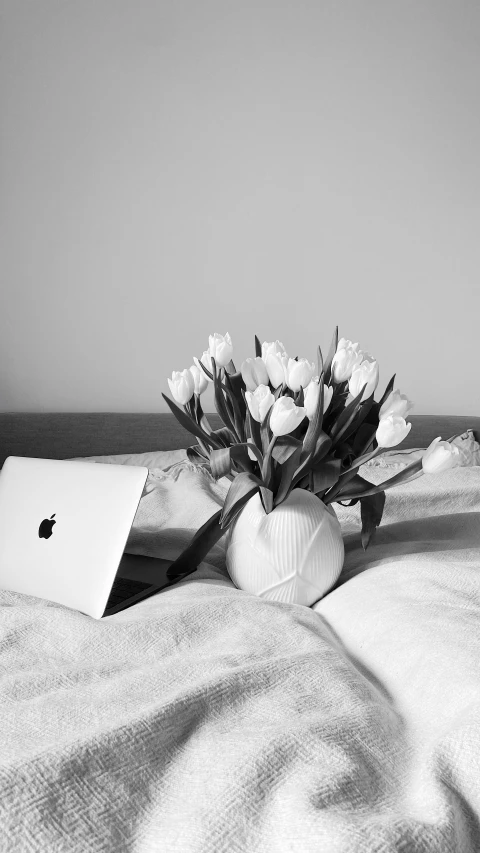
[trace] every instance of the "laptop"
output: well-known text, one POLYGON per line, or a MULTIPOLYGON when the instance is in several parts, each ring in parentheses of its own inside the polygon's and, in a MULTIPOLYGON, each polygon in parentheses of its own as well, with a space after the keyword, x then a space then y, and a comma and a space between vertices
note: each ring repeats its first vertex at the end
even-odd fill
POLYGON ((144 467, 76 461, 64 461, 11 456, 6 459, 0 474, 0 588, 50 600, 80 611, 96 619, 116 613, 175 583, 179 578, 168 578, 168 570, 173 561, 144 556, 126 554, 124 550, 149 471, 144 467))

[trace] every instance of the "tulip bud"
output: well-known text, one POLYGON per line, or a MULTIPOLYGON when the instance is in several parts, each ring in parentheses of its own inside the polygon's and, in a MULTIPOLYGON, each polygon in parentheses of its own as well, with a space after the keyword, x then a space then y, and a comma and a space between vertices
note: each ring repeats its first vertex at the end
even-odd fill
POLYGON ((379 367, 376 361, 363 360, 361 364, 353 369, 349 382, 349 392, 353 398, 357 397, 365 384, 366 386, 360 402, 362 402, 369 398, 374 392, 378 384, 379 378, 379 367))
POLYGON ((193 395, 194 391, 194 380, 190 370, 187 369, 182 371, 172 371, 172 380, 168 379, 168 383, 170 388, 171 393, 177 403, 184 405, 189 402, 193 395))
MULTIPOLYGON (((304 405, 308 419, 310 420, 314 417, 318 404, 318 400, 320 389, 319 378, 318 376, 313 378, 304 391, 304 405)), ((323 413, 325 413, 330 405, 333 394, 333 388, 328 386, 324 385, 324 390, 323 413)))
POLYGON ((306 416, 306 411, 304 407, 297 406, 291 397, 279 397, 273 404, 270 420, 270 427, 274 436, 281 436, 293 432, 300 424, 306 416))
POLYGON ((386 416, 391 415, 406 418, 407 414, 413 407, 413 403, 409 401, 406 395, 401 394, 399 390, 396 390, 391 392, 379 410, 379 417, 380 419, 386 416))
POLYGON ((286 368, 288 363, 288 357, 286 354, 282 355, 271 353, 269 353, 266 358, 265 363, 270 383, 274 389, 285 383, 286 368))
POLYGON ((253 392, 260 385, 268 385, 269 379, 265 363, 261 357, 257 357, 255 358, 248 358, 241 364, 241 375, 249 392, 253 392))
POLYGON ((283 343, 277 340, 273 342, 263 342, 261 346, 261 352, 263 360, 266 361, 266 359, 269 354, 280 355, 286 355, 285 347, 284 347, 283 343))
POLYGON ((315 370, 315 364, 304 358, 297 360, 290 358, 288 361, 285 373, 285 379, 288 386, 292 391, 297 392, 303 387, 303 388, 307 387, 313 377, 315 370))
POLYGON ((202 370, 201 364, 203 364, 210 373, 213 374, 213 368, 210 354, 208 350, 201 355, 203 356, 199 359, 193 356, 194 365, 195 364, 203 375, 204 375, 208 382, 214 381, 202 370))
POLYGON ((233 354, 233 348, 230 336, 227 332, 225 336, 215 333, 209 336, 209 355, 214 358, 218 368, 225 367, 230 361, 233 354))
POLYGON ((355 367, 359 366, 363 359, 363 354, 359 347, 358 343, 353 344, 351 341, 342 338, 337 346, 337 350, 332 361, 332 373, 334 380, 338 383, 349 380, 355 367))
POLYGON ((246 399, 249 410, 252 416, 257 422, 261 423, 272 406, 274 402, 274 397, 269 388, 268 385, 260 384, 255 390, 254 392, 247 391, 245 394, 246 399))
POLYGON ((406 422, 404 418, 392 415, 388 415, 380 420, 379 426, 376 431, 376 439, 378 446, 386 448, 393 447, 399 444, 403 441, 410 431, 412 424, 406 422))
POLYGON ((422 459, 422 466, 424 473, 429 474, 439 473, 454 467, 461 465, 461 454, 459 448, 447 441, 442 441, 439 436, 431 442, 422 459))
POLYGON ((209 380, 203 370, 195 364, 189 368, 193 378, 194 382, 194 394, 200 395, 207 389, 209 380))

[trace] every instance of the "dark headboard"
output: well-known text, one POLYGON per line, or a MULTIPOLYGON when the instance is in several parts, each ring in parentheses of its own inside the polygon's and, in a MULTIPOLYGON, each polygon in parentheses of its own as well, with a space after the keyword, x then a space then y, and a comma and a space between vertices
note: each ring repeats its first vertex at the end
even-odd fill
MULTIPOLYGON (((129 453, 185 448, 194 443, 196 439, 180 426, 173 415, 169 413, 150 414, 96 413, 0 413, 0 465, 8 455, 54 458, 62 458, 129 453)), ((453 416, 419 415, 411 417, 412 430, 400 448, 425 447, 437 436, 448 438, 469 428, 474 430, 476 437, 480 442, 480 417, 470 416, 453 416)), ((208 415, 215 429, 221 424, 217 415, 208 415)))

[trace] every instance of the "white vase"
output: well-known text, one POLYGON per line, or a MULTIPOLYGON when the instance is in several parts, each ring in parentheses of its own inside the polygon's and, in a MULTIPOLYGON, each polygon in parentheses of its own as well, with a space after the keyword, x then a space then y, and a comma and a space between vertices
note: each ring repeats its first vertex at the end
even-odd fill
POLYGON ((258 492, 250 499, 228 532, 226 558, 228 572, 235 585, 243 590, 271 600, 310 606, 328 592, 339 577, 344 562, 344 546, 339 522, 333 509, 325 504, 312 493, 302 489, 294 489, 285 501, 266 515, 258 492))

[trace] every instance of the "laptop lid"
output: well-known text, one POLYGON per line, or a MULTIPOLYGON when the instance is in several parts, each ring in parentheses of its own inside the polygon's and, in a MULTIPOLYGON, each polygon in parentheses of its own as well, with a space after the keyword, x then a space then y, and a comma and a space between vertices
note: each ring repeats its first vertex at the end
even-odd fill
POLYGON ((37 459, 22 457, 8 457, 0 474, 0 587, 6 589, 51 600, 68 606, 96 618, 102 617, 148 474, 148 469, 143 467, 85 462, 37 459))

